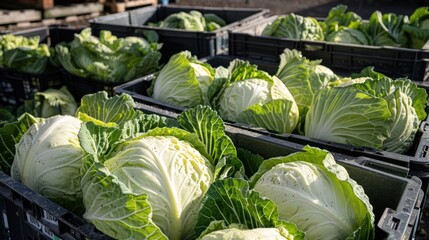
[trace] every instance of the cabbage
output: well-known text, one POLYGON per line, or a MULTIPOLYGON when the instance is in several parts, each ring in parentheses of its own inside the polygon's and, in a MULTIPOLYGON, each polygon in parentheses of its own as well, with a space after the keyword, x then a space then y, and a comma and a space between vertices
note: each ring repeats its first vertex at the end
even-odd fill
POLYGON ((192 10, 188 12, 180 12, 171 14, 164 19, 164 20, 153 23, 151 22, 147 25, 164 28, 174 28, 181 29, 189 31, 214 31, 226 25, 226 22, 221 18, 215 14, 211 13, 206 14, 202 14, 200 11, 192 10))
POLYGON ((17 144, 15 157, 11 169, 11 176, 16 180, 24 184, 34 191, 64 206, 72 208, 80 205, 82 193, 80 187, 80 169, 84 152, 79 143, 77 135, 80 129, 82 122, 77 118, 70 116, 57 115, 49 118, 40 123, 36 123, 30 127, 17 144))
POLYGON ((251 229, 255 237, 262 228, 274 234, 286 233, 286 239, 374 239, 375 230, 373 209, 362 187, 350 178, 345 168, 337 164, 331 154, 327 151, 305 146, 303 151, 291 154, 287 156, 268 159, 262 162, 257 172, 247 181, 241 178, 229 178, 216 180, 209 188, 204 198, 195 230, 202 240, 206 236, 221 236, 225 234, 234 234, 238 238, 242 229, 251 229), (231 230, 238 227, 241 231, 231 230))
POLYGON ((159 70, 159 61, 162 53, 159 52, 160 44, 142 38, 134 37, 117 38, 110 31, 102 30, 99 38, 93 36, 90 28, 85 28, 78 34, 74 34, 74 40, 68 43, 60 43, 55 46, 58 59, 64 69, 74 75, 84 78, 89 78, 107 82, 123 82, 132 80, 159 70))
POLYGON ((246 61, 236 59, 230 63, 226 73, 221 74, 218 69, 215 81, 209 88, 208 97, 212 105, 219 113, 222 118, 229 121, 243 123, 254 126, 281 133, 289 133, 293 131, 297 124, 299 115, 298 108, 293 97, 283 83, 277 77, 273 77, 264 71, 258 70, 256 66, 246 61))
POLYGON ((399 15, 392 13, 387 13, 383 14, 379 11, 376 11, 371 14, 369 21, 361 24, 360 28, 368 37, 370 45, 381 46, 407 47, 408 41, 403 26, 408 22, 408 18, 403 15, 399 15))
MULTIPOLYGON (((212 181, 214 173, 213 168, 208 160, 186 141, 173 136, 146 136, 121 143, 105 160, 103 172, 117 181, 113 185, 119 184, 123 194, 130 194, 136 196, 143 196, 152 213, 149 222, 155 225, 170 239, 181 239, 191 236, 196 222, 196 215, 203 195, 212 181)), ((109 193, 111 186, 100 189, 99 182, 86 182, 84 177, 83 186, 84 200, 86 211, 83 217, 105 233, 117 239, 142 238, 149 236, 139 230, 123 231, 113 230, 111 225, 124 218, 128 218, 122 221, 137 221, 138 214, 134 217, 128 217, 128 209, 124 208, 122 213, 116 213, 115 209, 123 206, 116 204, 118 198, 111 198, 109 193), (109 221, 108 217, 118 219, 109 221)), ((132 224, 134 228, 138 227, 145 229, 146 220, 132 224)), ((136 209, 137 213, 144 209, 136 209)))
POLYGON ((211 66, 200 61, 188 51, 183 51, 172 56, 166 65, 162 69, 152 84, 150 91, 153 98, 163 102, 169 103, 183 107, 193 107, 199 104, 204 104, 208 101, 206 96, 208 87, 212 83, 214 75, 214 71, 211 66))
POLYGON ((74 115, 78 107, 76 102, 73 96, 67 89, 68 88, 64 86, 59 89, 48 89, 42 92, 38 92, 34 94, 34 116, 46 118, 59 114, 66 115, 74 115))
POLYGON ((269 159, 263 162, 258 171, 251 179, 253 189, 261 195, 273 201, 278 207, 279 218, 296 224, 298 228, 305 232, 306 239, 374 239, 374 215, 369 200, 362 187, 349 177, 345 168, 337 164, 330 153, 318 149, 306 147, 304 152, 295 153, 288 156, 269 159))
POLYGON ((41 74, 52 68, 54 64, 50 61, 54 54, 53 49, 46 44, 39 43, 40 37, 38 36, 29 38, 22 36, 10 34, 5 34, 0 36, 0 67, 5 68, 14 69, 21 72, 32 74, 41 74))
MULTIPOLYGON (((0 132, 2 140, 1 149, 7 149, 7 154, 4 155, 5 159, 2 163, 3 170, 7 170, 10 165, 10 157, 14 158, 11 168, 11 176, 36 192, 50 199, 71 210, 79 212, 82 206, 81 173, 82 159, 86 155, 78 139, 78 135, 82 122, 92 121, 109 126, 115 126, 124 129, 123 138, 135 135, 137 131, 147 126, 129 126, 133 119, 141 116, 133 109, 134 103, 129 95, 116 96, 109 99, 106 92, 101 92, 96 94, 90 94, 83 97, 81 105, 76 114, 79 118, 65 115, 58 115, 45 119, 37 119, 28 114, 21 116, 18 121, 5 126, 0 132), (12 145, 18 142, 15 147, 12 145)), ((159 125, 164 124, 161 120, 159 125)))
POLYGON ((301 52, 296 50, 285 49, 283 53, 280 56, 280 63, 277 71, 275 75, 283 82, 292 95, 299 109, 299 114, 300 118, 297 130, 300 132, 303 125, 305 116, 308 109, 311 104, 312 99, 315 93, 322 88, 328 85, 329 82, 337 80, 338 78, 330 69, 320 64, 321 60, 315 60, 311 61, 302 56, 301 52))
POLYGON ((409 35, 410 41, 410 47, 418 49, 422 49, 426 43, 429 39, 429 12, 428 7, 421 7, 416 9, 410 17, 409 24, 404 25, 404 31, 409 35))
POLYGON ((353 75, 360 78, 349 79, 330 84, 335 87, 320 90, 315 96, 306 117, 305 130, 305 136, 340 143, 386 150, 391 152, 402 153, 406 152, 411 146, 421 121, 426 118, 425 105, 428 96, 426 91, 407 79, 398 79, 394 80, 369 69, 364 69, 361 74, 353 75))
POLYGON ((324 35, 323 30, 318 21, 311 17, 304 17, 299 15, 295 15, 293 12, 289 14, 280 16, 271 23, 264 28, 261 34, 263 36, 268 36, 289 38, 293 39, 302 40, 324 40, 324 35))
POLYGON ((242 165, 237 156, 236 150, 231 140, 225 135, 223 122, 217 114, 208 107, 200 106, 186 111, 178 116, 177 122, 180 127, 164 124, 158 119, 136 114, 136 118, 128 120, 120 127, 110 124, 95 122, 85 122, 78 133, 80 143, 87 154, 83 162, 81 184, 85 209, 84 218, 105 234, 116 239, 144 239, 148 238, 165 239, 180 239, 193 238, 198 213, 202 199, 210 184, 216 179, 232 176, 242 176, 242 165))
POLYGON ((357 29, 345 28, 341 28, 336 31, 335 31, 328 35, 327 36, 325 40, 331 42, 347 43, 352 44, 365 45, 369 45, 369 44, 368 40, 365 34, 361 31, 357 29))

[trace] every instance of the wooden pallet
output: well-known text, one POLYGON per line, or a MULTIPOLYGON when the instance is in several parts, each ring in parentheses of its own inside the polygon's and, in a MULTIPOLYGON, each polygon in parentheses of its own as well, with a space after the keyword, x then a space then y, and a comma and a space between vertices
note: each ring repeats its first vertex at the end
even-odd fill
POLYGON ((156 0, 105 0, 104 4, 108 10, 113 13, 123 12, 127 9, 133 8, 146 6, 149 5, 157 5, 158 1, 156 0))
POLYGON ((0 27, 16 25, 28 26, 33 25, 33 23, 39 22, 44 25, 49 24, 55 24, 57 20, 66 21, 72 21, 82 16, 90 16, 94 17, 98 16, 103 13, 104 9, 104 5, 101 3, 91 2, 93 3, 86 3, 74 4, 59 6, 55 6, 51 8, 47 9, 36 9, 14 10, 6 10, 0 9, 0 27))
POLYGON ((89 14, 96 13, 100 13, 104 11, 104 7, 103 4, 97 2, 94 2, 90 3, 73 4, 69 5, 59 5, 54 7, 50 9, 45 9, 43 12, 43 18, 45 19, 54 18, 58 18, 72 16, 89 14))
POLYGON ((2 8, 13 9, 23 9, 25 8, 43 10, 50 9, 54 8, 58 6, 69 5, 88 3, 96 3, 105 4, 103 3, 107 0, 0 0, 0 7, 2 8))
POLYGON ((28 22, 39 21, 42 19, 42 15, 41 11, 37 10, 31 10, 0 10, 0 25, 16 24, 21 23, 28 22))

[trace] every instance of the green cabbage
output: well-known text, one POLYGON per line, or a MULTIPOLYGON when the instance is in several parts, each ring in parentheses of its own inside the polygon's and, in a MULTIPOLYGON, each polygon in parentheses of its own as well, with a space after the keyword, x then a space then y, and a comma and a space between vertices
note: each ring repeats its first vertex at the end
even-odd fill
POLYGON ((0 35, 0 66, 4 68, 14 69, 21 72, 33 74, 42 74, 49 70, 54 65, 51 59, 54 54, 54 50, 44 44, 39 43, 40 37, 38 36, 29 38, 22 36, 10 34, 0 35))
POLYGON ((220 74, 221 70, 219 68, 214 82, 209 88, 208 93, 208 97, 212 105, 219 113, 222 118, 229 121, 243 123, 273 131, 280 133, 289 133, 294 130, 298 122, 299 115, 298 108, 292 95, 282 82, 278 78, 258 69, 256 65, 252 65, 246 61, 236 59, 231 62, 228 69, 223 69, 227 72, 220 74))
POLYGON ((177 119, 177 125, 159 123, 160 119, 150 118, 144 114, 139 114, 125 122, 122 126, 97 122, 85 122, 78 133, 80 143, 87 154, 83 161, 82 171, 83 175, 81 183, 84 205, 86 210, 83 217, 99 230, 116 239, 145 238, 170 239, 180 239, 193 238, 196 221, 202 198, 213 180, 235 175, 242 176, 242 167, 231 139, 225 135, 223 122, 217 114, 208 107, 200 106, 183 112, 177 119))
POLYGON ((34 93, 34 116, 39 117, 45 118, 60 114, 65 115, 74 115, 78 107, 76 102, 74 98, 71 93, 66 89, 68 88, 64 86, 59 89, 50 89, 40 92, 34 93))
POLYGON ((289 14, 280 16, 271 23, 265 27, 261 34, 263 36, 268 36, 289 38, 293 39, 302 40, 324 40, 324 35, 323 30, 318 21, 311 17, 304 17, 299 15, 295 15, 293 12, 289 14))
POLYGON ((361 74, 353 75, 358 78, 341 80, 337 83, 332 83, 333 88, 324 88, 317 93, 306 116, 305 131, 306 136, 344 144, 381 149, 392 152, 405 153, 411 146, 421 121, 426 118, 425 105, 427 98, 426 91, 407 79, 391 79, 370 69, 364 69, 361 74))
POLYGON ((280 63, 277 71, 275 75, 283 82, 292 95, 299 109, 299 117, 300 115, 297 131, 301 133, 305 116, 311 104, 312 99, 316 92, 325 87, 331 82, 336 80, 339 78, 330 69, 320 64, 321 60, 314 60, 312 61, 302 56, 301 52, 296 50, 285 49, 283 53, 280 56, 280 63))
POLYGON ((104 30, 100 32, 100 37, 98 38, 92 35, 90 28, 87 28, 76 34, 74 40, 69 43, 61 43, 56 45, 55 48, 59 62, 69 72, 77 76, 84 78, 90 78, 107 82, 122 82, 129 81, 156 71, 159 69, 159 61, 162 55, 159 51, 160 45, 156 43, 151 43, 142 38, 133 37, 119 38, 112 35, 110 31, 104 30))
POLYGON ((211 13, 206 14, 202 14, 200 11, 192 10, 188 12, 180 12, 171 14, 161 21, 154 23, 148 23, 149 26, 152 26, 164 28, 174 28, 181 29, 189 31, 214 31, 226 25, 226 21, 221 18, 215 14, 211 13))
POLYGON ((80 129, 82 121, 72 116, 59 115, 45 119, 40 123, 36 123, 30 127, 17 144, 15 156, 11 169, 11 176, 16 180, 22 183, 34 191, 70 209, 78 208, 82 205, 81 200, 82 194, 80 186, 80 169, 84 152, 79 143, 77 135, 80 129))
POLYGON ((182 51, 172 56, 167 63, 162 69, 152 83, 151 89, 149 91, 153 98, 163 102, 174 104, 183 107, 193 107, 199 104, 207 104, 207 91, 213 80, 214 76, 214 70, 211 66, 200 61, 188 51, 182 51))
POLYGON ((429 12, 428 7, 420 7, 419 9, 418 7, 410 17, 410 22, 404 26, 404 31, 409 34, 410 40, 410 47, 414 48, 419 49, 423 48, 426 43, 429 39, 429 12))
MULTIPOLYGON (((256 237, 261 230, 269 232, 280 238, 279 234, 288 239, 374 239, 375 230, 373 209, 362 187, 350 178, 345 168, 337 164, 330 152, 306 146, 302 151, 285 156, 268 159, 262 162, 257 172, 247 181, 241 178, 229 178, 217 180, 210 186, 203 200, 195 230, 197 235, 202 239, 206 237, 228 236, 241 237, 241 234, 252 233, 256 237)), ((251 239, 250 235, 244 235, 251 239)))
POLYGON ((279 219, 295 223, 298 229, 305 232, 305 238, 310 239, 374 239, 374 216, 370 202, 362 187, 349 177, 345 168, 337 164, 330 153, 318 149, 306 147, 304 152, 295 153, 288 156, 269 159, 263 162, 258 171, 251 179, 253 189, 263 197, 270 199, 277 205, 279 219))
POLYGON ((335 31, 328 35, 327 36, 325 40, 331 42, 347 43, 352 44, 365 45, 369 45, 369 42, 365 34, 361 31, 357 29, 345 28, 341 28, 336 31, 335 31))

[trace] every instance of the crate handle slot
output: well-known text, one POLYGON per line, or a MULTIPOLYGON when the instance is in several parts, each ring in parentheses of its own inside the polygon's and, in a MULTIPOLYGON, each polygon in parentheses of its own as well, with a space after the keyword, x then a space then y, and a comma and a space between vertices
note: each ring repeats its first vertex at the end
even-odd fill
POLYGON ((424 145, 420 154, 420 158, 426 158, 427 154, 429 150, 429 146, 428 145, 424 145))

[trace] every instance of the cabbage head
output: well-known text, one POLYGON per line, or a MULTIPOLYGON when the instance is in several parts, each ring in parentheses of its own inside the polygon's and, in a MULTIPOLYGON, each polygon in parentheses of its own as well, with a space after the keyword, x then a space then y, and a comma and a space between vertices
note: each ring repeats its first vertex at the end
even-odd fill
POLYGON ((426 118, 425 105, 428 96, 426 91, 407 79, 398 79, 394 80, 365 68, 362 73, 354 76, 355 78, 344 81, 340 80, 338 84, 333 83, 333 87, 320 90, 315 96, 309 111, 306 116, 305 131, 306 136, 339 143, 385 150, 390 152, 405 153, 411 146, 421 121, 426 118))
POLYGON ((250 228, 255 237, 262 229, 280 238, 279 234, 287 239, 350 239, 363 240, 374 239, 374 216, 372 207, 362 187, 349 177, 347 170, 336 163, 332 155, 325 150, 306 146, 299 152, 284 156, 266 159, 259 167, 257 172, 248 180, 241 178, 231 178, 219 179, 212 183, 207 192, 202 204, 195 229, 197 235, 204 239, 205 236, 232 234, 238 238, 240 235, 238 230, 232 231, 233 227, 250 234, 250 228))
POLYGON ((30 127, 17 144, 15 156, 11 169, 11 176, 16 180, 24 184, 34 191, 69 209, 82 204, 81 201, 82 193, 80 187, 80 169, 84 152, 81 147, 77 136, 82 122, 75 117, 63 115, 58 115, 46 119, 40 123, 36 123, 30 127))
POLYGON ((256 127, 261 127, 274 132, 283 133, 289 133, 294 130, 298 122, 299 115, 298 108, 293 97, 287 88, 278 78, 258 69, 253 65, 246 61, 236 59, 232 61, 224 76, 217 75, 214 83, 209 89, 209 99, 211 99, 212 106, 217 110, 222 118, 229 121, 243 123, 256 127))
POLYGON ((311 103, 312 99, 316 92, 325 87, 331 82, 338 79, 337 75, 333 73, 333 71, 322 65, 320 60, 310 60, 302 56, 301 52, 296 50, 285 49, 283 53, 280 56, 280 63, 277 71, 275 75, 277 77, 283 82, 292 95, 299 109, 299 114, 300 118, 297 130, 298 132, 302 132, 302 128, 304 124, 305 116, 311 103))
POLYGON ((180 12, 171 14, 164 19, 164 20, 153 23, 151 22, 147 25, 152 26, 164 28, 172 28, 181 29, 189 31, 214 31, 226 25, 226 21, 221 18, 215 14, 211 13, 203 14, 200 11, 192 10, 188 12, 180 12))
POLYGON ((365 34, 361 31, 357 29, 347 28, 341 28, 336 31, 333 32, 328 35, 327 36, 325 40, 330 42, 345 43, 352 44, 365 45, 369 45, 369 42, 365 34))
MULTIPOLYGON (((202 197, 213 180, 213 168, 208 160, 189 143, 172 136, 146 136, 125 142, 116 148, 106 159, 104 163, 104 171, 119 183, 123 193, 138 196, 143 196, 146 200, 145 207, 151 209, 151 216, 139 224, 144 225, 146 220, 159 227, 162 233, 170 239, 181 239, 191 236, 196 222, 196 218, 202 197)), ((122 205, 115 204, 108 187, 104 189, 99 188, 98 182, 84 184, 84 198, 86 209, 84 218, 109 235, 118 239, 125 239, 131 237, 144 237, 142 232, 122 232, 110 230, 111 226, 103 219, 103 215, 108 214, 121 218, 126 216, 115 213, 114 209, 122 205)), ((122 201, 123 196, 115 201, 122 201)), ((135 209, 139 211, 144 209, 135 209)))
POLYGON ((408 17, 403 15, 399 15, 392 13, 384 13, 384 14, 379 11, 376 11, 372 13, 368 22, 365 22, 360 25, 359 29, 367 35, 370 45, 381 46, 407 47, 408 43, 408 40, 404 30, 404 27, 408 21, 408 17))
POLYGON ((311 17, 304 17, 299 15, 295 15, 293 12, 289 14, 280 16, 271 23, 265 27, 261 34, 263 36, 267 36, 288 38, 300 40, 317 40, 321 41, 324 40, 324 35, 323 30, 318 21, 311 17))
POLYGON ((409 23, 404 25, 404 31, 409 35, 410 43, 409 43, 411 48, 422 49, 426 43, 429 39, 429 12, 428 7, 421 7, 416 9, 410 17, 409 23))
POLYGON ((251 179, 253 189, 263 197, 267 198, 274 202, 277 206, 280 219, 294 223, 301 231, 305 232, 305 239, 374 239, 374 216, 370 202, 362 187, 349 177, 346 169, 336 163, 332 155, 326 151, 313 148, 305 147, 305 152, 299 152, 283 157, 272 158, 263 162, 258 171, 251 179))
POLYGON ((81 170, 83 174, 81 184, 85 209, 84 218, 102 232, 115 239, 194 239, 194 229, 202 199, 214 179, 228 177, 236 174, 243 176, 240 172, 243 167, 237 156, 236 150, 231 140, 225 133, 223 123, 217 113, 208 107, 199 106, 182 112, 174 123, 160 122, 161 118, 140 113, 137 117, 126 122, 122 127, 94 122, 85 122, 79 131, 79 142, 88 155, 84 159, 81 170), (135 134, 129 134, 132 130, 135 134))
POLYGON ((214 76, 214 70, 211 66, 200 61, 188 51, 182 51, 172 56, 156 77, 151 86, 150 93, 154 99, 167 103, 173 104, 182 107, 193 107, 199 104, 205 104, 207 101, 207 92, 209 85, 213 82, 214 76))
POLYGON ((59 89, 48 89, 44 91, 35 93, 34 96, 34 115, 38 117, 48 118, 49 117, 60 114, 63 115, 74 115, 78 107, 76 102, 72 94, 68 90, 66 86, 64 86, 59 89))

